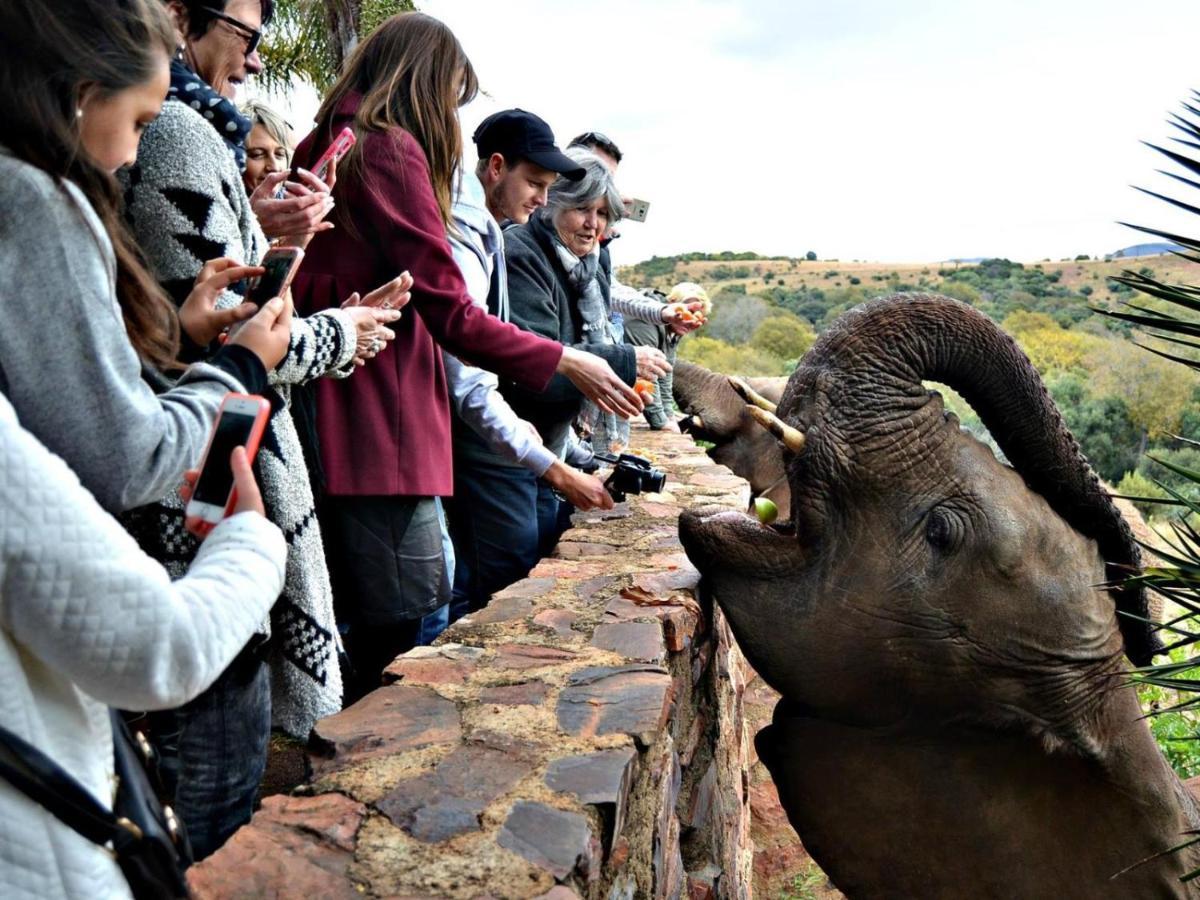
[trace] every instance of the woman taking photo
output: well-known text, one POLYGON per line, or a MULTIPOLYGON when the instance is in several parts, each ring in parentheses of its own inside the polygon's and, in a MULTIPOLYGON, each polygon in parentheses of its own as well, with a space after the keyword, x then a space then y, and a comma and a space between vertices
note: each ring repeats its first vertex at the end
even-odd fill
MULTIPOLYGON (((155 0, 6 0, 0 7, 0 387, 7 398, 0 406, 0 532, 6 576, 0 598, 0 668, 6 688, 0 709, 4 726, 44 750, 107 806, 113 797, 112 736, 102 702, 135 707, 174 706, 199 694, 230 663, 271 605, 282 583, 285 546, 277 529, 256 516, 235 515, 213 532, 190 580, 173 584, 96 505, 114 513, 170 491, 202 453, 217 407, 227 390, 260 392, 288 346, 291 307, 272 299, 205 365, 192 366, 172 389, 156 396, 141 378, 142 364, 174 369, 179 329, 172 305, 143 267, 120 219, 114 170, 133 161, 142 131, 163 105, 175 35, 155 0)), ((5 784, 0 784, 0 882, 26 897, 118 897, 129 893, 110 854, 71 831, 5 784)), ((218 329, 234 319, 210 308, 216 293, 257 268, 213 264, 193 293, 199 321, 218 329)), ((243 455, 234 454, 243 510, 253 510, 258 496, 243 455)))
POLYGON ((401 270, 413 273, 412 314, 397 325, 397 338, 374 365, 344 383, 316 383, 317 429, 328 497, 324 517, 339 623, 348 625, 347 649, 365 690, 378 685, 379 672, 397 654, 412 646, 421 617, 447 602, 439 528, 433 498, 453 494, 449 408, 443 364, 434 341, 455 354, 539 391, 559 372, 605 408, 629 417, 642 408, 637 396, 601 359, 525 333, 473 305, 446 242, 453 181, 463 153, 456 109, 477 93, 477 79, 456 38, 440 21, 414 12, 388 19, 358 47, 319 111, 316 130, 297 149, 296 162, 309 166, 344 127, 352 127, 359 142, 339 168, 333 230, 315 235, 293 289, 298 307, 308 314, 337 304, 338 298, 401 270))

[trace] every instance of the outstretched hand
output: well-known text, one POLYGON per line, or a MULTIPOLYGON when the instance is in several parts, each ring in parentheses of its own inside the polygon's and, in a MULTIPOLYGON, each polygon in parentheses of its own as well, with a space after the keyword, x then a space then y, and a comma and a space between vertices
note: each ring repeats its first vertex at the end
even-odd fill
POLYGON ((596 355, 565 346, 556 371, 564 375, 589 399, 602 411, 615 414, 627 419, 639 414, 644 407, 640 396, 616 374, 606 360, 596 355))

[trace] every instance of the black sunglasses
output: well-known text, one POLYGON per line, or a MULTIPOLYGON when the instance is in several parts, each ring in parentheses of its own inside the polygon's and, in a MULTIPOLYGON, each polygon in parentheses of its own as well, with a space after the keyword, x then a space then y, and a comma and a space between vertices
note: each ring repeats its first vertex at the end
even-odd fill
POLYGON ((229 25, 245 39, 246 43, 245 55, 248 56, 255 52, 259 45, 263 36, 262 31, 252 28, 247 24, 212 7, 205 6, 200 9, 229 25))
POLYGON ((597 147, 620 163, 622 155, 615 142, 602 133, 590 131, 576 137, 568 147, 597 147))

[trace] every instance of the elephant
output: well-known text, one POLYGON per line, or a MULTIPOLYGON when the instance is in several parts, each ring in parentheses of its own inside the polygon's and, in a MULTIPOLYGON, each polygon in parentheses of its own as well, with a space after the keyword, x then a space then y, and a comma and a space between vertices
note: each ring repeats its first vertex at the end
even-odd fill
MULTIPOLYGON (((790 496, 781 457, 773 451, 775 439, 759 425, 727 377, 690 362, 678 359, 673 370, 673 395, 679 409, 688 416, 681 421, 681 429, 698 439, 713 444, 708 456, 749 481, 753 497, 762 496, 772 500, 781 509, 788 508, 790 496)), ((778 402, 787 382, 787 378, 748 378, 743 382, 768 401, 778 402)))
POLYGON ((1200 808, 1158 749, 1128 683, 1128 661, 1144 666, 1160 648, 1142 586, 1127 579, 1140 562, 1136 541, 1070 434, 1034 368, 1012 339, 973 307, 937 295, 909 294, 869 301, 838 318, 805 355, 768 420, 790 487, 790 517, 770 525, 728 508, 688 508, 680 517, 680 539, 755 670, 782 695, 771 723, 755 739, 794 829, 836 886, 851 898, 1066 898, 1194 896, 1182 875, 1200 866, 1197 846, 1176 850, 1200 824, 1200 808), (960 428, 924 379, 948 384, 972 404, 1012 465, 1002 465, 988 447, 960 428))

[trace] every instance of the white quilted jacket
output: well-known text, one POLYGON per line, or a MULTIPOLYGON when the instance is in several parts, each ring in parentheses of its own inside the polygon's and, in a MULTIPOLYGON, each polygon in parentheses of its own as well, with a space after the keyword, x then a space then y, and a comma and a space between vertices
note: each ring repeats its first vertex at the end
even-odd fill
MULTIPOLYGON (((219 525, 205 542, 188 575, 174 583, 101 508, 68 467, 20 426, 8 401, 0 395, 0 724, 42 749, 108 806, 112 797, 112 739, 105 705, 134 709, 170 708, 183 704, 209 686, 249 639, 282 589, 286 547, 279 530, 255 513, 238 514, 219 525)), ((128 897, 128 890, 117 865, 103 850, 70 830, 0 779, 0 896, 6 900, 128 897)))

